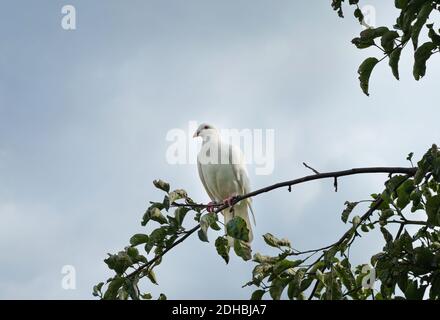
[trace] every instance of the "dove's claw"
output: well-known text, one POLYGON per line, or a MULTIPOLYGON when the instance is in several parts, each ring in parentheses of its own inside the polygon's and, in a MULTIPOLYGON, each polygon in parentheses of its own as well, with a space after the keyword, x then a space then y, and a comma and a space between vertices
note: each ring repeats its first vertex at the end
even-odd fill
POLYGON ((232 206, 232 205, 236 198, 236 196, 233 196, 229 197, 224 200, 224 204, 229 205, 227 206, 232 206))
POLYGON ((215 207, 216 203, 214 202, 209 202, 207 205, 207 210, 210 214, 211 213, 215 211, 215 207))

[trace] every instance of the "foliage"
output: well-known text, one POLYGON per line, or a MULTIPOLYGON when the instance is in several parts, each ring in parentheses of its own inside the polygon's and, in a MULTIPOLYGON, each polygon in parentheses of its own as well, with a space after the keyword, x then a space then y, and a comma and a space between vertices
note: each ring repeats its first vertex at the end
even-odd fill
MULTIPOLYGON (((269 247, 279 252, 275 255, 252 254, 247 242, 248 232, 245 222, 239 216, 232 219, 224 229, 219 225, 218 212, 225 209, 225 205, 218 204, 214 213, 207 213, 206 206, 196 203, 181 189, 171 191, 169 184, 157 179, 153 184, 165 194, 162 202, 152 202, 143 216, 141 224, 145 227, 152 227, 150 232, 133 235, 124 250, 108 256, 104 261, 114 274, 106 283, 102 282, 93 288, 93 295, 105 299, 152 299, 151 293, 140 293, 138 282, 145 277, 154 285, 158 284, 154 269, 159 266, 165 254, 196 231, 201 242, 208 242, 214 233, 217 237, 214 244, 217 253, 227 264, 231 258, 228 237, 232 237, 234 253, 245 261, 252 259, 252 263, 256 263, 252 273, 252 279, 244 285, 257 287, 250 299, 270 298, 279 300, 285 293, 289 299, 421 299, 425 297, 440 299, 440 152, 435 144, 418 163, 412 174, 404 175, 390 175, 381 194, 371 194, 371 199, 346 203, 341 216, 342 222, 350 224, 349 228, 338 241, 325 247, 301 252, 294 248, 288 239, 280 239, 268 232, 262 237, 269 247), (369 259, 372 267, 366 269, 364 265, 352 266, 350 259, 350 250, 356 239, 373 232, 380 232, 384 240, 383 249, 369 259), (185 218, 191 215, 196 224, 187 230, 185 218), (368 204, 365 214, 356 215, 355 211, 359 210, 368 204), (418 231, 410 233, 408 226, 419 227, 418 231), (422 220, 411 218, 416 214, 424 216, 422 220), (374 286, 374 275, 372 269, 377 277, 377 286, 374 286), (228 234, 222 234, 225 228, 228 234)), ((406 158, 412 163, 413 153, 406 158)), ((166 299, 163 293, 158 299, 166 299)))
MULTIPOLYGON (((372 47, 378 48, 384 56, 379 59, 372 57, 367 58, 360 66, 358 71, 359 75, 360 85, 365 94, 369 96, 369 80, 373 70, 377 64, 387 58, 388 63, 395 78, 399 80, 400 76, 399 71, 399 63, 402 51, 410 41, 414 50, 413 76, 417 81, 426 75, 426 65, 427 61, 434 53, 438 53, 440 48, 440 30, 435 28, 434 23, 428 23, 434 13, 439 13, 440 9, 440 0, 394 0, 394 6, 400 12, 394 25, 389 27, 385 26, 376 27, 368 26, 365 30, 360 33, 359 37, 353 38, 352 43, 359 49, 364 49, 372 47), (426 32, 427 41, 420 45, 420 37, 426 32)), ((348 3, 355 7, 354 15, 362 25, 366 26, 365 22, 365 18, 359 6, 359 0, 349 0, 348 3)), ((332 0, 332 7, 337 12, 340 17, 344 17, 343 10, 343 6, 344 0, 332 0)))
MULTIPOLYGON (((305 299, 307 294, 309 299, 421 299, 425 297, 432 299, 440 299, 440 229, 440 153, 435 144, 419 162, 417 172, 413 177, 401 175, 392 176, 385 183, 385 188, 381 194, 373 194, 371 200, 361 202, 370 203, 369 209, 365 215, 353 215, 350 228, 339 241, 327 247, 302 252, 294 249, 286 242, 281 241, 269 234, 265 236, 273 240, 267 244, 279 249, 280 253, 273 256, 256 254, 252 260, 257 263, 253 271, 252 279, 247 285, 258 287, 251 299, 261 299, 267 295, 274 299, 280 299, 284 291, 289 299, 305 299), (384 239, 384 248, 370 258, 371 268, 366 268, 362 265, 353 267, 350 261, 350 251, 355 239, 377 230, 381 233, 384 239), (376 286, 370 285, 365 280, 376 278, 370 274, 373 269, 378 280, 376 286), (426 218, 419 221, 410 219, 416 212, 421 214, 426 218), (410 234, 407 226, 419 226, 419 230, 410 234), (310 259, 319 254, 319 257, 312 263, 307 263, 310 259), (393 224, 399 226, 393 237, 393 224)), ((360 202, 346 202, 346 208, 342 214, 342 221, 347 222, 355 209, 359 207, 360 202)))
MULTIPOLYGON (((93 289, 93 295, 105 299, 152 299, 152 295, 148 293, 141 293, 138 284, 141 279, 146 278, 154 285, 158 284, 154 270, 161 264, 163 256, 170 250, 193 233, 198 230, 199 239, 204 242, 209 242, 208 234, 210 230, 218 233, 222 229, 219 224, 217 212, 207 213, 206 206, 197 204, 188 196, 186 191, 181 189, 170 191, 170 184, 156 179, 153 183, 155 187, 164 192, 165 196, 161 202, 152 202, 144 214, 141 223, 145 227, 153 227, 150 233, 136 234, 131 237, 128 245, 121 251, 115 254, 109 254, 104 261, 115 274, 105 282, 98 283, 93 289), (196 226, 189 230, 184 227, 185 218, 190 214, 194 215, 192 219, 197 222, 196 226), (105 285, 105 292, 101 291, 105 285)), ((234 252, 245 260, 251 259, 251 251, 246 242, 249 238, 249 231, 244 220, 239 217, 235 217, 226 225, 227 235, 218 235, 215 244, 216 250, 227 264, 229 260, 229 246, 227 236, 234 239, 234 252)), ((158 299, 166 299, 166 296, 162 294, 158 299)))

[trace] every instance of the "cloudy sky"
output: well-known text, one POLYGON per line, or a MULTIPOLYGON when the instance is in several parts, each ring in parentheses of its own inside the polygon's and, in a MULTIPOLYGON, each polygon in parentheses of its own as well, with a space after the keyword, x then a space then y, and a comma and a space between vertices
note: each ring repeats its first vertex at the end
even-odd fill
MULTIPOLYGON (((429 63, 427 75, 421 82, 414 81, 411 74, 411 49, 402 56, 401 81, 395 81, 386 63, 379 65, 372 76, 371 97, 364 96, 359 88, 356 71, 362 59, 379 52, 357 50, 349 42, 361 29, 348 10, 346 19, 339 19, 330 6, 330 1, 253 0, 81 1, 1 1, 0 16, 0 217, 0 298, 30 298, 91 299, 91 286, 111 276, 103 261, 107 253, 123 248, 132 234, 143 231, 140 220, 149 200, 159 200, 163 195, 152 186, 152 179, 162 178, 177 188, 185 188, 196 201, 208 201, 194 165, 172 165, 166 162, 167 134, 172 129, 188 130, 188 121, 209 122, 224 128, 275 129, 275 167, 271 175, 256 175, 253 167, 249 168, 253 189, 311 173, 302 166, 303 160, 323 172, 363 166, 407 166, 406 155, 413 150, 418 158, 440 135, 438 106, 434 100, 440 81, 440 60, 436 56, 429 63), (77 30, 63 31, 61 9, 64 4, 73 4, 77 12, 77 30), (63 290, 61 268, 66 265, 76 267, 76 290, 63 290)), ((341 180, 338 193, 334 193, 331 181, 316 182, 296 187, 292 193, 280 190, 253 199, 256 219, 254 250, 271 254, 260 236, 267 232, 290 238, 296 248, 307 249, 325 245, 338 238, 346 228, 339 219, 344 201, 364 199, 382 189, 383 175, 349 177, 341 180)), ((227 267, 212 246, 194 238, 187 241, 167 256, 157 272, 159 286, 143 286, 155 295, 163 291, 170 298, 249 298, 252 289, 240 287, 250 279, 253 263, 245 263, 234 256, 227 267)), ((362 238, 354 257, 358 263, 368 262, 368 255, 380 250, 380 238, 373 235, 362 238)), ((392 24, 396 14, 390 1, 365 1, 375 7, 377 24, 392 24)))

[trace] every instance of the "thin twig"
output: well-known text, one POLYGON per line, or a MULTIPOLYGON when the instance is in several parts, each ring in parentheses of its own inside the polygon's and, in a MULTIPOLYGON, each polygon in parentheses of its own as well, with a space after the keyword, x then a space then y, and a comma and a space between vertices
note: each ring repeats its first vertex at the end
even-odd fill
POLYGON ((303 165, 307 168, 314 172, 316 174, 320 174, 317 170, 311 167, 304 162, 303 161, 303 165))

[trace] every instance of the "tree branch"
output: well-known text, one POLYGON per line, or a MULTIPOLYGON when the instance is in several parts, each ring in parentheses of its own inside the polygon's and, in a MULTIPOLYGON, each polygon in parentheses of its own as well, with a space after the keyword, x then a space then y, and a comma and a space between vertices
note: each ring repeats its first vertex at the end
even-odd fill
MULTIPOLYGON (((365 168, 355 168, 347 170, 330 172, 315 174, 306 176, 296 179, 278 183, 256 190, 247 194, 235 197, 231 202, 231 206, 245 199, 275 190, 280 188, 287 187, 315 180, 330 178, 336 179, 340 177, 362 174, 382 173, 393 174, 404 174, 412 176, 417 172, 417 168, 411 167, 367 167, 365 168)), ((215 212, 217 213, 229 207, 228 205, 223 204, 217 208, 215 212)), ((177 206, 181 206, 194 207, 194 205, 188 204, 177 204, 177 206)), ((196 204, 197 207, 207 207, 203 204, 196 204)))
MULTIPOLYGON (((244 195, 238 196, 232 199, 230 205, 226 204, 219 204, 214 212, 216 214, 227 208, 236 204, 242 200, 285 187, 291 188, 291 186, 311 181, 329 178, 337 179, 339 177, 361 174, 372 173, 404 174, 411 176, 415 174, 418 168, 396 167, 371 167, 369 168, 356 168, 347 170, 323 173, 305 176, 301 178, 278 183, 257 190, 244 195)), ((127 276, 132 277, 152 265, 172 249, 181 243, 200 228, 200 225, 197 225, 191 229, 181 238, 175 242, 169 247, 164 250, 161 254, 156 256, 145 264, 141 266, 127 276)), ((201 204, 185 204, 173 203, 172 206, 179 207, 184 206, 198 208, 204 208, 208 206, 201 204)), ((361 221, 363 221, 381 204, 380 199, 365 215, 361 217, 361 221)), ((349 231, 337 242, 329 247, 340 244, 345 238, 349 232, 349 231)))

